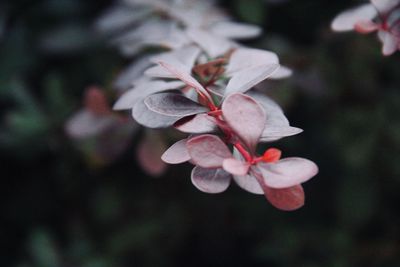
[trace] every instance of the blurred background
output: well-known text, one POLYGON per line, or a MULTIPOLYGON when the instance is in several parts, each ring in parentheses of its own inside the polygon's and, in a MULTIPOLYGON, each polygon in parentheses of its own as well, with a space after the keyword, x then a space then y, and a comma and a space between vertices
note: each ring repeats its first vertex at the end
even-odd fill
POLYGON ((303 209, 289 213, 280 211, 269 205, 263 196, 251 195, 232 184, 227 192, 217 195, 204 194, 191 185, 189 164, 169 167, 163 175, 153 178, 141 169, 135 152, 143 135, 143 128, 133 132, 122 153, 109 161, 98 159, 90 140, 83 144, 70 139, 64 131, 66 121, 81 108, 85 89, 91 86, 101 87, 112 96, 112 80, 130 61, 122 57, 116 49, 93 31, 93 22, 113 2, 109 0, 15 0, 0 2, 0 164, 3 171, 0 189, 0 266, 24 267, 110 267, 143 266, 220 266, 383 267, 400 267, 400 83, 399 52, 389 58, 381 55, 381 45, 374 34, 365 36, 354 33, 332 33, 328 25, 338 12, 362 2, 345 0, 335 1, 303 0, 281 1, 245 0, 220 1, 219 5, 240 21, 262 25, 265 34, 245 45, 272 50, 279 55, 282 63, 294 70, 294 76, 285 80, 265 83, 266 92, 282 105, 292 125, 303 128, 305 132, 295 137, 284 139, 272 145, 281 149, 284 156, 302 156, 313 160, 320 166, 320 174, 304 185, 307 199, 303 209))

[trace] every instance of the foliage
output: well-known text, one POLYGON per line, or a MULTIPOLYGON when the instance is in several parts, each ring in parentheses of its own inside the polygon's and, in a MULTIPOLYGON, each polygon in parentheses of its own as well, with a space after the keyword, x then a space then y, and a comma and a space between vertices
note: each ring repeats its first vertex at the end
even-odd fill
MULTIPOLYGON (((102 86, 109 97, 114 98, 110 84, 128 62, 90 30, 91 24, 111 2, 107 1, 48 0, 30 1, 5 1, 0 4, 0 103, 1 107, 0 158, 5 170, 1 188, 2 218, 0 259, 2 266, 213 266, 365 266, 394 267, 400 264, 398 238, 399 234, 398 189, 400 185, 400 169, 397 159, 399 150, 400 74, 398 52, 389 57, 382 57, 379 46, 374 37, 332 33, 329 26, 335 15, 360 1, 290 1, 280 4, 262 3, 255 22, 264 28, 266 34, 251 42, 251 46, 278 52, 282 63, 294 70, 292 77, 283 81, 270 81, 263 84, 265 92, 283 106, 286 115, 292 123, 306 130, 299 137, 285 139, 276 144, 288 158, 299 153, 314 160, 320 167, 319 176, 303 185, 307 196, 305 207, 293 213, 284 213, 266 205, 264 199, 245 193, 234 186, 226 194, 211 196, 203 194, 190 185, 189 166, 173 166, 157 181, 148 177, 133 158, 138 147, 138 140, 145 136, 157 141, 158 130, 135 132, 121 155, 112 163, 104 165, 89 155, 80 153, 83 145, 74 143, 65 135, 64 124, 81 106, 85 89, 93 85, 102 86), (61 29, 79 29, 78 40, 67 38, 59 42, 63 45, 50 46, 47 37, 61 29)), ((221 5, 241 19, 253 18, 247 9, 238 9, 245 1, 221 1, 221 5)), ((182 135, 169 131, 166 142, 171 143, 182 135)))

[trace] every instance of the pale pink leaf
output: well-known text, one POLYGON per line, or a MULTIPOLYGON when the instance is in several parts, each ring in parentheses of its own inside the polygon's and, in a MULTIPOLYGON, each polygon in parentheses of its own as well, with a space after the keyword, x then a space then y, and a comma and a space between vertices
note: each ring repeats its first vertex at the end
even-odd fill
POLYGON ((216 35, 231 39, 244 39, 253 38, 259 36, 263 30, 259 27, 254 25, 229 21, 221 21, 211 26, 211 32, 215 34, 216 35))
POLYGON ((145 172, 152 176, 159 176, 163 174, 167 166, 164 161, 161 160, 161 156, 166 147, 164 142, 159 135, 151 133, 152 134, 146 134, 143 139, 139 142, 136 153, 137 158, 140 165, 145 172))
POLYGON ((235 73, 229 81, 225 91, 225 95, 228 95, 232 93, 239 92, 243 93, 247 91, 257 84, 271 76, 279 68, 279 64, 269 64, 267 65, 262 65, 244 69, 240 71, 235 73))
POLYGON ((260 92, 253 90, 251 90, 246 94, 250 96, 260 104, 263 108, 266 113, 267 116, 266 121, 266 127, 281 126, 289 126, 289 122, 280 106, 273 100, 264 94, 260 92))
POLYGON ((114 32, 130 25, 142 19, 149 14, 150 11, 146 9, 140 9, 138 8, 134 9, 130 9, 120 5, 116 5, 107 10, 100 17, 96 22, 94 26, 96 30, 105 33, 114 33, 114 32))
POLYGON ((231 178, 231 175, 222 169, 208 169, 197 166, 193 168, 191 175, 191 180, 194 186, 201 191, 207 193, 220 193, 225 191, 229 186, 231 178))
POLYGON ((242 70, 258 66, 262 66, 272 64, 279 64, 279 60, 277 55, 270 51, 258 49, 246 48, 237 48, 230 57, 229 62, 226 68, 226 75, 230 77, 235 73, 242 70))
POLYGON ((247 93, 256 100, 262 106, 265 111, 266 115, 266 123, 260 141, 263 142, 269 142, 278 140, 284 137, 290 136, 301 133, 302 129, 290 126, 288 121, 282 110, 278 104, 271 99, 265 95, 259 92, 255 91, 251 91, 247 93))
POLYGON ((217 36, 216 35, 200 29, 198 28, 191 28, 186 31, 190 39, 192 39, 196 43, 212 58, 223 55, 225 53, 235 45, 227 39, 217 36))
MULTIPOLYGON (((164 68, 160 66, 157 65, 149 68, 144 71, 144 74, 149 77, 154 78, 175 78, 175 75, 169 72, 164 68)), ((189 68, 185 68, 185 71, 189 71, 189 68)), ((172 60, 171 62, 170 60, 169 63, 173 64, 172 60)))
POLYGON ((257 166, 263 177, 263 180, 266 186, 274 188, 286 188, 303 183, 310 179, 318 173, 318 169, 317 165, 313 162, 309 160, 302 158, 293 157, 282 159, 275 163, 267 163, 261 162, 257 164, 257 166))
POLYGON ((233 158, 228 158, 223 161, 223 165, 222 165, 224 170, 234 175, 241 176, 243 176, 247 174, 250 167, 250 164, 247 162, 243 161, 233 158))
MULTIPOLYGON (((249 173, 249 174, 241 176, 239 175, 233 175, 233 179, 238 186, 246 191, 255 194, 261 195, 265 194, 260 184, 257 180, 253 175, 249 173)), ((237 151, 237 149, 234 149, 233 152, 234 157, 238 159, 239 160, 244 161, 243 157, 241 156, 240 152, 237 151)))
POLYGON ((286 137, 296 135, 303 132, 303 130, 302 129, 290 126, 274 126, 268 127, 268 123, 264 130, 260 139, 260 142, 269 142, 276 141, 284 137, 286 137))
POLYGON ((331 24, 331 28, 335 31, 347 31, 354 30, 354 25, 361 20, 370 20, 374 19, 377 15, 377 11, 373 5, 369 4, 363 4, 363 5, 347 10, 341 13, 333 20, 331 24))
POLYGON ((183 117, 180 117, 166 116, 152 111, 148 109, 143 100, 141 100, 136 103, 132 110, 132 115, 135 120, 140 124, 146 127, 151 128, 164 128, 172 126, 176 121, 182 118, 183 117))
POLYGON ((159 92, 170 90, 177 89, 184 86, 183 82, 177 81, 167 82, 159 80, 155 81, 149 80, 144 80, 139 83, 132 89, 122 94, 113 107, 114 110, 122 110, 129 109, 133 108, 138 101, 143 100, 147 96, 159 92))
POLYGON ((250 150, 254 151, 254 150, 265 127, 266 117, 265 113, 262 107, 252 98, 243 94, 239 93, 235 93, 228 96, 224 101, 222 105, 222 110, 224 119, 234 132, 243 140, 250 150))
POLYGON ((379 37, 383 44, 382 50, 382 54, 386 56, 392 55, 393 53, 397 51, 398 47, 398 43, 400 42, 400 39, 397 38, 392 34, 388 32, 383 31, 379 31, 378 34, 379 37))
POLYGON ((177 61, 179 62, 190 69, 194 64, 201 51, 197 46, 192 45, 187 47, 186 47, 168 52, 162 53, 154 56, 150 58, 150 61, 154 63, 162 62, 166 62, 177 61))
POLYGON ((126 67, 117 77, 114 81, 113 84, 114 87, 119 90, 126 90, 132 87, 133 83, 137 80, 142 77, 144 71, 149 67, 150 67, 151 63, 148 56, 143 56, 126 67))
POLYGON ((305 199, 304 191, 301 185, 296 185, 288 188, 278 189, 264 187, 266 199, 275 207, 281 210, 288 211, 292 211, 300 208, 304 205, 305 199))
POLYGON ((373 32, 379 29, 379 25, 370 20, 361 20, 357 22, 354 27, 355 30, 360 33, 365 34, 372 32, 373 32))
POLYGON ((69 136, 73 138, 84 138, 93 136, 99 134, 110 127, 115 124, 117 120, 114 116, 110 115, 97 115, 91 112, 86 109, 83 109, 73 115, 67 122, 65 126, 66 131, 69 136))
POLYGON ((135 27, 131 30, 125 32, 114 40, 113 43, 119 46, 124 55, 130 56, 136 53, 145 46, 155 46, 173 49, 178 49, 185 45, 189 44, 190 40, 183 31, 179 27, 176 22, 171 21, 153 20, 148 20, 137 27, 135 27))
POLYGON ((201 167, 206 168, 219 168, 222 166, 224 159, 232 157, 232 155, 229 149, 225 143, 217 136, 208 134, 197 136, 192 138, 187 141, 187 147, 190 156, 193 162, 201 167))
POLYGON ((400 5, 400 0, 370 0, 371 2, 382 15, 386 15, 386 13, 391 11, 394 8, 399 5, 400 5))
MULTIPOLYGON (((171 22, 166 22, 164 23, 160 21, 154 20, 148 20, 143 23, 139 25, 139 26, 124 32, 123 34, 117 36, 113 41, 114 44, 127 44, 127 47, 133 45, 132 47, 138 44, 142 45, 154 43, 159 42, 159 40, 167 36, 171 28, 177 23, 171 22)), ((126 52, 133 52, 133 50, 129 51, 127 48, 126 52)))
POLYGON ((165 151, 161 157, 162 160, 167 163, 172 164, 179 164, 190 160, 190 156, 187 149, 186 145, 187 139, 183 139, 175 143, 165 151))
POLYGON ((209 109, 189 99, 182 95, 173 93, 159 93, 161 94, 156 94, 146 97, 144 101, 147 107, 151 110, 155 112, 166 116, 179 117, 183 117, 205 112, 209 109))
POLYGON ((84 106, 88 111, 93 113, 94 114, 99 116, 103 116, 110 115, 111 111, 111 109, 104 91, 100 88, 96 86, 90 86, 85 90, 84 101, 84 106))
POLYGON ((264 192, 259 183, 252 175, 248 174, 246 175, 241 176, 237 175, 233 175, 233 178, 235 182, 239 187, 248 192, 253 194, 262 195, 264 194, 264 192))
POLYGON ((217 123, 215 118, 206 114, 207 113, 202 113, 204 114, 197 114, 191 117, 187 117, 183 118, 175 123, 174 126, 177 129, 182 132, 189 133, 209 133, 215 131, 217 123))
POLYGON ((208 94, 202 85, 195 79, 186 71, 184 66, 178 64, 174 65, 172 65, 166 62, 161 61, 158 63, 177 78, 181 80, 186 84, 189 86, 194 88, 199 91, 208 95, 208 94))
POLYGON ((292 70, 286 67, 281 65, 278 70, 277 70, 268 78, 271 79, 281 79, 286 78, 291 76, 293 72, 292 70))
MULTIPOLYGON (((158 55, 151 58, 151 61, 155 63, 161 62, 165 62, 173 66, 180 66, 183 71, 190 73, 195 61, 198 56, 200 52, 200 48, 193 46, 183 48, 179 49, 168 52, 162 53, 158 55)), ((158 65, 148 69, 144 72, 147 76, 161 78, 176 78, 175 74, 172 73, 163 67, 158 65)))

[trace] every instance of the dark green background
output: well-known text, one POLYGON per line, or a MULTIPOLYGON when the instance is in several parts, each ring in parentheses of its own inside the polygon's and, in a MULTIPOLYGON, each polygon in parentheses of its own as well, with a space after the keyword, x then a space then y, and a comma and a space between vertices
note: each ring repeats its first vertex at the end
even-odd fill
POLYGON ((299 211, 288 213, 273 209, 262 196, 250 195, 233 184, 225 194, 209 195, 199 192, 190 184, 190 165, 172 166, 162 178, 147 177, 138 166, 134 154, 141 132, 134 135, 127 152, 112 164, 101 167, 91 165, 74 143, 66 137, 63 128, 66 119, 79 109, 84 88, 95 83, 111 92, 110 82, 129 60, 122 58, 117 51, 93 34, 91 27, 94 20, 112 1, 47 0, 31 1, 0 1, 0 164, 2 172, 0 190, 0 266, 39 267, 205 266, 394 267, 400 266, 400 162, 400 52, 388 58, 380 54, 381 45, 374 34, 366 36, 350 33, 332 33, 328 25, 337 13, 360 2, 350 1, 293 0, 281 5, 269 5, 260 0, 221 1, 221 5, 239 20, 263 25, 265 33, 262 37, 245 44, 275 51, 279 54, 282 62, 294 70, 295 76, 286 80, 267 84, 266 91, 282 105, 292 125, 303 128, 305 132, 298 136, 285 139, 273 145, 283 150, 284 156, 301 156, 314 160, 320 166, 320 174, 304 185, 307 198, 306 205, 299 211))

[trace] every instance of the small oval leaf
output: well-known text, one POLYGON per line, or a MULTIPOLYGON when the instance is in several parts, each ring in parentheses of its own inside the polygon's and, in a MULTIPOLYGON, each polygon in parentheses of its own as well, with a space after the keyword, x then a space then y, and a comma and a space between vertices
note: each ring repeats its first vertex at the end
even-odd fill
POLYGON ((335 31, 348 31, 353 30, 356 23, 361 20, 365 20, 372 19, 377 16, 377 11, 372 4, 364 4, 362 5, 345 11, 336 16, 336 18, 332 21, 331 26, 331 28, 335 31))
POLYGON ((300 208, 304 205, 305 199, 304 191, 302 185, 296 185, 291 187, 282 189, 277 189, 265 187, 265 196, 270 203, 275 207, 281 210, 286 211, 292 211, 300 208))
POLYGON ((197 136, 192 138, 187 141, 187 147, 190 156, 193 162, 201 167, 206 168, 218 168, 222 167, 224 159, 232 157, 232 155, 225 143, 217 136, 208 134, 197 136))
POLYGON ((233 158, 228 158, 223 161, 223 169, 228 172, 234 175, 243 176, 247 174, 250 167, 250 164, 246 162, 233 158))
POLYGON ((169 93, 159 93, 161 94, 156 94, 146 97, 144 102, 149 109, 157 113, 167 116, 179 117, 183 117, 205 112, 209 109, 195 102, 184 96, 179 94, 169 93))
POLYGON ((179 164, 190 160, 190 156, 187 149, 186 145, 187 139, 183 139, 175 143, 170 147, 162 154, 161 159, 165 162, 171 164, 179 164))
POLYGON ((186 117, 176 122, 174 125, 175 128, 182 132, 189 133, 209 133, 215 131, 217 123, 215 118, 204 113, 205 114, 197 114, 191 117, 186 117))
POLYGON ((228 83, 225 91, 225 95, 230 95, 228 94, 239 92, 243 93, 251 89, 251 88, 269 77, 279 68, 279 64, 267 64, 269 65, 264 65, 247 68, 236 73, 231 78, 228 83))
POLYGON ((222 105, 222 110, 224 119, 227 123, 234 131, 245 143, 249 149, 254 151, 257 144, 265 127, 266 117, 265 113, 262 107, 252 98, 243 94, 236 93, 231 95, 226 98, 222 105))
POLYGON ((305 182, 310 179, 318 173, 318 169, 317 165, 313 162, 303 158, 299 158, 293 157, 282 159, 275 163, 265 163, 261 162, 257 164, 257 166, 261 173, 266 186, 274 188, 286 188, 294 186, 305 182))
POLYGON ((207 193, 214 193, 212 194, 224 192, 229 186, 231 178, 230 174, 221 169, 207 169, 197 166, 193 168, 191 175, 191 180, 194 186, 201 191, 207 193))

